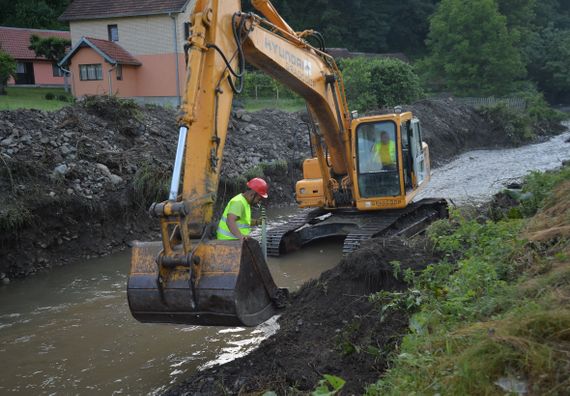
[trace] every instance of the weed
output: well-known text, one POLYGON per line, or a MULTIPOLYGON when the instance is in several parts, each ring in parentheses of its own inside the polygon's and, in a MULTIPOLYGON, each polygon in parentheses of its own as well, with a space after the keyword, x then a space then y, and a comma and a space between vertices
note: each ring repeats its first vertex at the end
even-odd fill
POLYGON ((10 203, 4 204, 0 207, 0 231, 8 233, 14 232, 18 230, 23 228, 30 223, 32 219, 32 215, 29 210, 24 207, 20 202, 14 202, 10 203))
POLYGON ((167 196, 169 185, 169 172, 152 163, 148 162, 141 165, 134 176, 131 191, 131 202, 140 209, 145 209, 149 207, 149 205, 155 202, 164 200, 167 196))
MULTIPOLYGON (((409 323, 410 333, 404 337, 398 354, 392 358, 392 366, 379 381, 367 388, 367 395, 429 394, 472 395, 503 394, 500 383, 515 377, 532 394, 567 394, 570 389, 570 312, 567 307, 570 300, 570 241, 561 236, 528 242, 520 236, 528 220, 518 219, 479 223, 454 213, 449 221, 436 223, 429 231, 428 236, 446 257, 443 261, 427 267, 422 273, 407 275, 411 286, 406 292, 379 292, 370 298, 381 306, 381 315, 393 310, 406 310, 413 313, 409 323)), ((534 220, 534 232, 555 225, 559 228, 565 226, 568 220, 567 198, 570 190, 567 168, 553 173, 531 175, 526 188, 537 196, 532 208, 544 217, 539 221, 534 220)))
POLYGON ((346 382, 345 380, 339 377, 333 375, 325 374, 323 376, 324 378, 320 380, 318 385, 315 389, 311 394, 313 396, 332 396, 337 394, 344 386, 346 382))
POLYGON ((45 94, 45 99, 48 100, 52 100, 56 97, 55 96, 53 93, 49 92, 45 94))

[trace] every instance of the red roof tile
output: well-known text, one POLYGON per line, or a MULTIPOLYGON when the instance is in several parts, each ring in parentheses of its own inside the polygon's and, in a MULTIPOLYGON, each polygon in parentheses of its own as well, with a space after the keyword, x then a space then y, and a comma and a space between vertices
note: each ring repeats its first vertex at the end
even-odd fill
POLYGON ((82 37, 81 39, 74 47, 59 63, 61 65, 67 64, 68 62, 80 48, 89 47, 96 51, 108 62, 114 64, 120 64, 134 65, 138 66, 143 64, 115 42, 87 37, 82 37))
POLYGON ((45 59, 45 58, 36 56, 34 51, 28 49, 31 35, 36 35, 44 38, 49 37, 58 37, 70 40, 70 32, 64 31, 45 30, 5 27, 0 26, 0 45, 1 49, 9 54, 12 58, 24 60, 45 59))
POLYGON ((86 37, 86 39, 109 57, 118 63, 123 64, 141 65, 141 63, 127 51, 120 46, 116 43, 110 41, 86 37))
POLYGON ((183 11, 190 0, 73 0, 64 12, 59 18, 60 21, 84 20, 89 19, 98 19, 112 17, 135 16, 145 15, 166 14, 170 12, 178 13, 183 11))

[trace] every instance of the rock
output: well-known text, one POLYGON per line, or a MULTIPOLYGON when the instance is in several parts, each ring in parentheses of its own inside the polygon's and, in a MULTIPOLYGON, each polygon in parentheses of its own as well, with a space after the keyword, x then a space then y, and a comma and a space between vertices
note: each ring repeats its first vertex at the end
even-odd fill
POLYGON ((71 195, 72 193, 73 195, 74 191, 72 188, 69 188, 65 191, 67 191, 67 194, 71 195))
POLYGON ((109 177, 109 179, 114 186, 115 184, 115 186, 120 184, 124 181, 123 180, 120 176, 113 174, 112 173, 109 177))
POLYGON ((106 177, 110 178, 112 174, 107 166, 103 164, 99 163, 97 163, 96 166, 106 177))
POLYGON ((6 277, 2 279, 2 284, 7 285, 10 283, 10 279, 6 277))
POLYGON ((2 146, 7 147, 12 145, 14 141, 13 137, 11 136, 5 139, 0 142, 0 146, 2 146))
POLYGON ((52 191, 49 193, 49 196, 53 198, 54 197, 56 196, 56 193, 52 191))
POLYGON ((253 120, 251 116, 248 114, 246 114, 244 113, 241 118, 243 121, 247 122, 251 122, 253 120))
POLYGON ((4 273, 0 273, 0 280, 4 279, 5 277, 6 279, 6 274, 4 273))
POLYGON ((59 165, 53 170, 54 174, 63 176, 67 173, 69 169, 67 165, 66 164, 62 164, 60 165, 59 165))
POLYGON ((241 119, 242 119, 243 115, 246 113, 244 109, 237 109, 235 113, 236 118, 241 119))

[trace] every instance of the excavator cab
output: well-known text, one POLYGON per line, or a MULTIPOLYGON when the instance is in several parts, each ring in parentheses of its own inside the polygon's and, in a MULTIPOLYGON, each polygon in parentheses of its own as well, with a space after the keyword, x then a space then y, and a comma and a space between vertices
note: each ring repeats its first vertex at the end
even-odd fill
POLYGON ((355 162, 354 173, 356 206, 361 210, 375 210, 380 207, 395 209, 406 207, 418 193, 429 178, 429 152, 428 147, 422 140, 419 120, 408 113, 397 113, 375 117, 369 117, 355 120, 354 127, 355 132, 353 145, 355 162))

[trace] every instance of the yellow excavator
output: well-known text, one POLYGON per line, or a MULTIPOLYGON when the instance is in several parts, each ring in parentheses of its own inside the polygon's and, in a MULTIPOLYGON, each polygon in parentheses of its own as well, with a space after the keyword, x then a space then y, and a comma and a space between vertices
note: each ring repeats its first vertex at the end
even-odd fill
POLYGON ((127 292, 131 312, 138 321, 224 326, 254 326, 268 319, 286 304, 288 293, 274 284, 260 245, 252 238, 242 242, 213 240, 214 211, 223 152, 234 94, 241 92, 246 61, 306 99, 313 157, 303 161, 303 179, 296 184, 296 197, 301 208, 309 208, 283 226, 271 229, 267 236, 267 253, 274 256, 288 252, 320 238, 344 236, 344 252, 352 252, 364 240, 381 235, 412 235, 424 229, 428 222, 447 216, 447 203, 440 199, 413 200, 430 179, 428 146, 422 141, 420 123, 411 113, 395 110, 390 114, 362 117, 349 112, 341 74, 334 60, 325 50, 323 37, 312 29, 296 33, 281 17, 268 0, 252 0, 252 6, 264 16, 242 12, 240 0, 198 0, 191 18, 186 47, 187 59, 187 80, 179 121, 180 129, 169 199, 152 205, 149 212, 160 220, 162 240, 157 242, 136 242, 133 248, 127 292), (319 48, 309 44, 313 39, 319 48))

